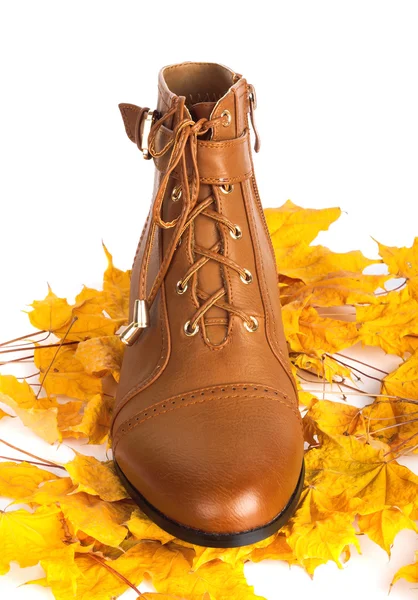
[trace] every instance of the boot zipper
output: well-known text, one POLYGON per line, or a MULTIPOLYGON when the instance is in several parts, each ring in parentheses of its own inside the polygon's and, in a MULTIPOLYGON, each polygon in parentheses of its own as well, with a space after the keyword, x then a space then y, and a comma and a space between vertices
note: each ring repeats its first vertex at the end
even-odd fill
POLYGON ((255 137, 255 141, 254 148, 255 152, 259 152, 261 144, 260 137, 256 126, 255 119, 255 111, 257 107, 257 99, 255 89, 252 84, 248 84, 249 96, 250 116, 251 122, 255 137))

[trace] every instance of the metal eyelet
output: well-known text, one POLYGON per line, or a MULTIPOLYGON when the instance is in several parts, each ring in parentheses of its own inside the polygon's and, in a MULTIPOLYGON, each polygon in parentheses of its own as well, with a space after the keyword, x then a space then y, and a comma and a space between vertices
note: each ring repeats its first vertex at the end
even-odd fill
POLYGON ((225 194, 227 195, 231 193, 234 189, 234 185, 230 184, 225 184, 220 186, 220 191, 225 194))
POLYGON ((226 122, 222 122, 222 124, 224 127, 228 127, 231 123, 232 119, 231 114, 229 110, 225 109, 221 114, 221 117, 227 117, 227 118, 226 122))
POLYGON ((244 268, 245 276, 244 278, 241 274, 240 277, 241 281, 246 284, 248 284, 252 283, 253 279, 253 277, 250 271, 244 268))
POLYGON ((235 225, 235 231, 231 231, 230 229, 230 233, 231 237, 235 240, 238 240, 242 238, 242 232, 241 228, 237 225, 235 225))
POLYGON ((257 330, 259 326, 259 322, 258 321, 254 316, 251 316, 249 317, 253 324, 252 327, 245 321, 243 323, 246 330, 251 333, 256 331, 257 330))
POLYGON ((182 193, 182 189, 181 185, 176 185, 173 189, 171 195, 171 199, 173 202, 177 202, 181 199, 182 193))
POLYGON ((189 330, 190 322, 191 321, 187 321, 184 326, 184 331, 186 335, 186 336, 191 337, 197 334, 199 330, 199 324, 198 326, 197 322, 193 330, 189 330))
POLYGON ((184 285, 182 280, 181 280, 177 282, 176 286, 176 290, 179 295, 181 295, 185 293, 188 288, 188 284, 187 283, 184 285))

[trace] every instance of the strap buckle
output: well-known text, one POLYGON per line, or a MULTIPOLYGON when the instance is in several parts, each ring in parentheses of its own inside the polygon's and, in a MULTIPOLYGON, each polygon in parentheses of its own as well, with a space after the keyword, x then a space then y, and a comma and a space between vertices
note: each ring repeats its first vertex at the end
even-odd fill
POLYGON ((144 121, 143 129, 141 139, 141 149, 143 156, 144 160, 150 160, 152 157, 149 151, 149 135, 152 127, 157 117, 157 110, 149 110, 146 117, 144 121))

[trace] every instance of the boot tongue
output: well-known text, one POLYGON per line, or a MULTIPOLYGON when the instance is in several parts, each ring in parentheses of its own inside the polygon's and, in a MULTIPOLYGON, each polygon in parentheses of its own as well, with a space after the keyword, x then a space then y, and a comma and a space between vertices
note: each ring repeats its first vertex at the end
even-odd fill
MULTIPOLYGON (((225 337, 228 326, 221 321, 228 322, 228 314, 224 309, 214 306, 209 309, 206 314, 204 319, 206 331, 206 337, 211 343, 216 345, 222 343, 225 337)), ((200 269, 198 275, 198 286, 207 293, 212 294, 221 288, 224 282, 224 276, 222 272, 222 268, 215 261, 210 261, 200 269)), ((197 244, 207 248, 210 248, 220 240, 217 224, 203 215, 199 215, 195 220, 194 225, 194 237, 197 244)), ((205 101, 192 104, 188 106, 191 117, 196 121, 202 118, 210 119, 217 102, 213 101, 205 101)), ((201 185, 201 200, 210 193, 210 189, 206 186, 201 185)), ((211 134, 210 130, 199 139, 209 139, 211 134)), ((213 205, 211 208, 217 209, 213 205)))
POLYGON ((212 112, 217 102, 200 102, 189 106, 189 110, 193 119, 197 121, 202 118, 206 118, 209 119, 212 112))

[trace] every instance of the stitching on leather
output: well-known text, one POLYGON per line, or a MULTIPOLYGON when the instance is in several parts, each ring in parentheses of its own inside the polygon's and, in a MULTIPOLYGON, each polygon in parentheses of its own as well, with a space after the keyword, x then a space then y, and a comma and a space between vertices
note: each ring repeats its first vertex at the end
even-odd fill
POLYGON ((228 324, 228 320, 225 318, 220 318, 222 317, 217 318, 213 317, 210 317, 206 319, 206 326, 217 325, 226 325, 228 324))
MULTIPOLYGON (((218 66, 218 64, 216 63, 210 62, 190 61, 184 61, 184 62, 168 66, 163 69, 164 71, 168 70, 172 70, 183 67, 183 66, 188 65, 195 65, 204 66, 202 65, 209 66, 218 66)), ((229 69, 225 69, 228 71, 229 73, 229 69)))
MULTIPOLYGON (((280 363, 288 376, 293 387, 296 386, 287 366, 280 347, 277 343, 277 337, 275 319, 271 319, 270 316, 273 312, 267 284, 265 278, 264 263, 256 225, 255 218, 251 203, 246 202, 249 206, 255 237, 257 243, 259 259, 261 264, 261 270, 260 268, 261 275, 264 285, 264 296, 266 299, 268 305, 268 309, 266 312, 266 323, 268 328, 272 325, 274 333, 273 338, 273 344, 278 354, 276 355, 280 363)), ((297 390, 295 389, 297 399, 297 390)))
POLYGON ((145 233, 147 229, 148 224, 151 214, 151 210, 148 214, 139 240, 134 258, 132 265, 132 269, 133 268, 141 246, 145 233))
MULTIPOLYGON (((172 256, 175 250, 176 249, 172 247, 172 240, 167 248, 171 251, 167 253, 165 257, 161 263, 161 268, 165 268, 165 265, 169 262, 170 262, 172 256)), ((151 290, 150 293, 151 295, 156 287, 157 288, 164 277, 164 276, 160 274, 160 276, 155 280, 151 290)))
POLYGON ((139 412, 145 412, 151 408, 153 408, 180 397, 192 396, 204 392, 218 392, 225 393, 230 389, 233 391, 240 389, 247 392, 247 388, 252 388, 252 391, 260 391, 269 392, 275 396, 280 396, 285 400, 289 400, 289 407, 293 409, 292 401, 288 394, 280 391, 276 388, 271 386, 256 384, 252 382, 243 382, 245 383, 229 384, 212 386, 208 386, 173 396, 155 403, 148 408, 139 412))
POLYGON ((114 449, 122 436, 146 421, 172 411, 185 407, 208 401, 217 398, 216 395, 191 402, 181 400, 182 404, 177 404, 176 408, 171 408, 166 410, 157 412, 148 416, 149 411, 157 411, 160 406, 162 407, 177 402, 176 398, 188 398, 191 400, 198 394, 202 395, 205 391, 218 392, 224 393, 227 389, 241 388, 245 392, 247 387, 257 388, 261 388, 265 391, 267 390, 271 392, 271 396, 267 396, 260 394, 250 394, 243 396, 239 394, 231 394, 222 397, 225 399, 242 398, 251 399, 276 399, 276 401, 285 406, 296 416, 301 427, 302 427, 302 421, 300 413, 287 395, 267 386, 256 386, 253 384, 238 384, 236 385, 209 387, 182 395, 178 395, 159 402, 144 409, 123 422, 119 427, 114 438, 114 449), (138 417, 142 414, 147 415, 143 420, 138 417), (280 394, 282 398, 276 398, 280 394))
MULTIPOLYGON (((213 344, 207 336, 207 326, 204 318, 201 334, 205 344, 210 351, 220 351, 224 349, 231 341, 232 336, 231 329, 227 321, 227 331, 225 337, 220 344, 213 344)), ((225 282, 224 273, 225 269, 220 266, 220 276, 223 283, 225 286, 225 282)), ((214 198, 217 203, 218 200, 218 193, 212 188, 211 194, 214 198)), ((221 230, 219 226, 217 226, 217 231, 220 238, 224 235, 224 239, 226 237, 221 230)))
POLYGON ((157 134, 159 136, 164 137, 168 140, 173 137, 173 133, 171 130, 167 130, 163 127, 165 126, 161 126, 157 134))
MULTIPOLYGON (((247 383, 212 386, 207 386, 203 388, 169 397, 168 399, 159 401, 140 411, 136 414, 149 411, 165 403, 173 401, 175 399, 193 395, 194 394, 211 391, 225 392, 229 388, 241 389, 247 392, 246 388, 255 388, 262 388, 263 390, 267 390, 276 396, 280 394, 285 400, 289 400, 289 408, 294 408, 291 400, 287 394, 267 385, 262 386, 255 384, 252 381, 247 383)), ((119 427, 123 427, 124 424, 133 419, 136 415, 127 419, 119 427)), ((299 415, 301 414, 297 411, 299 415)))
POLYGON ((208 142, 210 141, 199 140, 199 145, 208 148, 227 148, 233 146, 239 146, 247 142, 247 134, 243 135, 245 136, 241 136, 232 140, 215 142, 214 141, 208 142))
POLYGON ((207 178, 201 177, 199 178, 201 182, 208 183, 219 184, 236 182, 239 183, 244 180, 249 178, 252 174, 252 170, 250 171, 245 173, 240 176, 223 178, 207 178))
MULTIPOLYGON (((155 239, 156 226, 153 222, 151 225, 151 230, 150 234, 149 243, 145 246, 144 250, 144 254, 147 258, 147 263, 149 263, 155 239)), ((142 269, 141 279, 140 283, 140 287, 146 294, 146 279, 145 281, 146 273, 146 269, 142 269)))
MULTIPOLYGON (((258 252, 261 265, 261 276, 263 280, 265 289, 267 287, 264 269, 264 262, 261 250, 260 242, 255 223, 254 215, 251 206, 250 210, 252 214, 253 225, 254 229, 254 233, 257 245, 259 252, 258 252)), ((272 307, 269 295, 267 289, 266 297, 268 305, 268 311, 266 311, 266 319, 268 328, 271 320, 269 315, 272 314, 272 307)), ((273 321, 274 338, 276 341, 276 328, 274 318, 273 321)))
MULTIPOLYGON (((141 424, 147 421, 182 408, 186 408, 198 404, 202 404, 215 398, 206 398, 200 399, 190 402, 178 405, 169 409, 164 410, 148 416, 143 419, 137 421, 135 416, 133 421, 126 429, 122 430, 119 428, 113 443, 113 450, 115 451, 117 445, 125 435, 132 431, 141 424)), ((243 397, 238 395, 224 396, 224 399, 228 399, 241 398, 257 400, 271 399, 283 405, 290 410, 297 418, 300 428, 302 429, 300 414, 295 411, 290 405, 282 400, 272 396, 252 395, 248 395, 243 397)))
MULTIPOLYGON (((223 277, 226 277, 227 281, 227 286, 230 298, 231 305, 234 303, 233 288, 231 281, 230 269, 224 268, 222 272, 223 277)), ((225 207, 228 204, 222 196, 223 196, 218 190, 215 196, 215 200, 217 201, 222 214, 225 214, 225 207)), ((229 241, 228 233, 224 231, 223 233, 224 239, 224 244, 225 254, 228 255, 229 253, 230 242, 229 241)), ((227 336, 232 338, 233 332, 234 320, 233 315, 230 315, 227 336)))
POLYGON ((114 422, 121 409, 140 391, 148 386, 148 385, 154 378, 158 371, 163 369, 162 361, 167 348, 168 350, 168 344, 169 336, 165 335, 164 322, 165 318, 167 318, 166 305, 163 297, 166 293, 162 293, 161 304, 162 309, 160 319, 160 323, 162 342, 161 353, 156 365, 148 377, 137 384, 126 393, 118 404, 118 409, 114 416, 113 421, 114 422))
MULTIPOLYGON (((223 142, 223 141, 216 142, 212 141, 198 140, 198 146, 202 146, 206 148, 227 148, 233 146, 238 146, 246 143, 248 138, 248 133, 246 133, 241 136, 237 138, 223 142)), ((159 136, 163 136, 167 139, 171 139, 173 131, 164 130, 162 126, 158 133, 159 136)))
POLYGON ((159 82, 157 85, 160 94, 160 98, 166 108, 170 108, 170 105, 168 101, 165 96, 166 96, 167 92, 161 88, 159 82))
POLYGON ((124 123, 127 134, 130 140, 134 142, 135 138, 132 132, 126 111, 138 112, 136 108, 129 106, 124 106, 121 110, 124 123))

